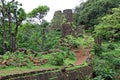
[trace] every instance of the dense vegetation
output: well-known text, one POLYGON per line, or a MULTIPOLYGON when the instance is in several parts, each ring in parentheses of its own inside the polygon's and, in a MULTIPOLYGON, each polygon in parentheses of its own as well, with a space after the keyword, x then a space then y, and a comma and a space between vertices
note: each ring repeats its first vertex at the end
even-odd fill
POLYGON ((86 25, 85 28, 86 29, 93 33, 93 35, 95 39, 95 44, 93 50, 93 52, 94 56, 92 62, 93 68, 93 72, 94 80, 119 80, 120 76, 119 77, 120 71, 119 72, 120 68, 119 66, 120 60, 120 50, 119 43, 120 35, 119 30, 120 32, 120 25, 119 27, 120 22, 119 9, 120 9, 119 4, 120 1, 118 0, 112 1, 114 0, 88 0, 87 2, 83 3, 78 7, 76 7, 76 16, 77 16, 76 20, 77 24, 86 25))
POLYGON ((8 70, 11 68, 15 69, 16 68, 22 69, 23 68, 31 69, 45 67, 43 68, 49 67, 50 68, 54 67, 67 66, 73 64, 76 60, 76 56, 72 50, 74 49, 78 49, 81 47, 85 48, 92 44, 92 51, 91 49, 92 60, 90 64, 93 66, 93 80, 115 80, 120 79, 120 44, 120 40, 119 42, 120 36, 120 4, 119 6, 120 1, 118 0, 112 1, 114 0, 88 0, 85 2, 76 7, 74 14, 74 21, 72 22, 68 22, 63 14, 61 14, 53 18, 52 22, 47 22, 44 18, 49 10, 49 6, 39 6, 27 14, 21 6, 23 5, 18 2, 13 0, 9 2, 5 1, 6 0, 1 0, 0 5, 0 59, 0 70, 4 69, 8 70), (62 29, 61 29, 63 22, 72 26, 73 33, 64 37, 62 37, 62 29), (81 33, 77 33, 80 27, 84 28, 81 33), (53 26, 57 26, 58 24, 58 29, 54 29, 53 26), (86 40, 87 37, 87 42, 86 40))
POLYGON ((79 5, 81 6, 77 6, 75 11, 76 13, 76 21, 79 26, 79 24, 86 25, 85 29, 86 27, 86 29, 89 28, 93 29, 94 25, 97 25, 99 23, 99 19, 103 16, 107 14, 110 14, 111 12, 111 8, 117 7, 118 6, 120 1, 118 0, 112 1, 114 0, 87 0, 87 2, 84 2, 79 5))

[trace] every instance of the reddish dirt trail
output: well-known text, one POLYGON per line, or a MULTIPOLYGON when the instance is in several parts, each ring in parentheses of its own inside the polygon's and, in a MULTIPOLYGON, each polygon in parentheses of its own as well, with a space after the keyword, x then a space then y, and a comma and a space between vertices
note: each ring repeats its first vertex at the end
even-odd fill
MULTIPOLYGON (((84 62, 85 61, 86 61, 90 54, 90 51, 92 47, 92 45, 90 45, 85 48, 81 47, 77 50, 72 50, 75 52, 77 59, 77 61, 73 64, 76 65, 83 64, 84 62)), ((87 43, 87 38, 86 41, 87 43)))

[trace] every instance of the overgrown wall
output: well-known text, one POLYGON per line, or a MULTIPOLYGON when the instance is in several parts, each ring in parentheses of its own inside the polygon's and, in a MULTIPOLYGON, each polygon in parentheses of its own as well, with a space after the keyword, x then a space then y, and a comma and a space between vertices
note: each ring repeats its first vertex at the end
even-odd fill
POLYGON ((78 69, 66 70, 62 69, 62 70, 59 69, 49 70, 35 71, 27 73, 19 74, 10 75, 6 76, 0 77, 1 79, 0 80, 85 80, 86 76, 90 76, 91 75, 91 71, 92 71, 90 66, 85 66, 87 67, 76 68, 78 69))

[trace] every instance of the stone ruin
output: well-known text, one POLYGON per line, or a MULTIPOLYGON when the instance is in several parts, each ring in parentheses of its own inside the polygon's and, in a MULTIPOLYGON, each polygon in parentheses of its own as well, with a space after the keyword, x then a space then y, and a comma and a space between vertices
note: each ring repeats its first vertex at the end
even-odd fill
POLYGON ((63 9, 63 14, 64 14, 67 21, 68 22, 73 22, 73 16, 72 9, 65 9, 64 11, 63 9))
POLYGON ((61 31, 62 37, 64 37, 68 35, 73 35, 73 36, 83 32, 83 28, 85 27, 81 26, 78 26, 77 29, 74 29, 73 26, 74 19, 73 14, 74 16, 72 9, 66 9, 64 10, 63 11, 63 12, 59 10, 54 13, 54 16, 52 22, 52 30, 57 30, 61 31))
POLYGON ((72 27, 71 23, 74 21, 73 16, 72 9, 67 9, 63 10, 63 12, 59 10, 54 13, 54 15, 52 23, 52 27, 53 31, 55 29, 59 30, 58 29, 62 30, 62 37, 64 37, 71 34, 72 32, 72 27))
POLYGON ((63 15, 62 11, 59 10, 55 12, 54 15, 52 22, 52 27, 53 31, 54 29, 58 29, 62 27, 61 26, 63 19, 63 15))
POLYGON ((64 23, 62 26, 62 37, 66 37, 66 36, 71 34, 72 32, 72 28, 70 24, 68 24, 64 23))
POLYGON ((73 30, 72 32, 72 25, 71 25, 73 21, 73 16, 72 9, 65 9, 67 10, 63 10, 63 13, 66 19, 66 23, 62 24, 62 37, 64 37, 68 35, 72 34, 73 30))

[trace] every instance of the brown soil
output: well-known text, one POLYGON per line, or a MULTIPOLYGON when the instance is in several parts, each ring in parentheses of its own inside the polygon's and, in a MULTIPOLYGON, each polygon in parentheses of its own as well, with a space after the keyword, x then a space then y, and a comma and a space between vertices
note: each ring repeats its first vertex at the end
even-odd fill
MULTIPOLYGON (((83 64, 85 60, 86 61, 90 56, 90 51, 92 47, 92 45, 90 45, 84 48, 82 47, 78 48, 80 49, 74 50, 73 51, 75 52, 77 59, 77 61, 73 64, 76 65, 83 64)), ((87 43, 87 38, 86 41, 87 43)))

